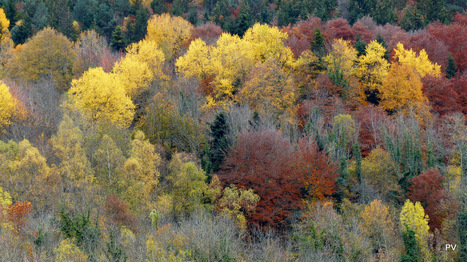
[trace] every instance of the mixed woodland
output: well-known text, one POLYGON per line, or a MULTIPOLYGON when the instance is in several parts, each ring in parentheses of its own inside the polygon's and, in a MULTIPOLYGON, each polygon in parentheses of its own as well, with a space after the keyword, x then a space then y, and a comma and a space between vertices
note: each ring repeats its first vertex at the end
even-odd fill
POLYGON ((467 261, 467 29, 466 2, 461 0, 208 0, 201 1, 177 0, 0 0, 0 261, 404 261, 467 261))

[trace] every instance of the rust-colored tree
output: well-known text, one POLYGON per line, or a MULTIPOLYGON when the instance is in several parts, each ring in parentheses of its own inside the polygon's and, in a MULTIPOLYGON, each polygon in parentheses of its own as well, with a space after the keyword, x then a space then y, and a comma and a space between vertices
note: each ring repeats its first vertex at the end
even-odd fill
POLYGON ((23 203, 19 201, 18 201, 14 204, 10 205, 7 209, 8 220, 13 223, 17 232, 20 232, 28 215, 31 211, 32 207, 32 204, 28 201, 24 201, 23 203))
POLYGON ((415 177, 411 180, 411 186, 409 187, 408 198, 414 202, 420 202, 429 218, 430 231, 434 231, 436 229, 441 230, 443 221, 447 218, 451 218, 457 215, 458 206, 454 198, 450 195, 448 191, 444 190, 442 183, 444 178, 437 169, 433 168, 422 172, 419 176, 415 177))
POLYGON ((105 201, 104 207, 105 213, 109 219, 111 223, 119 228, 122 226, 125 226, 129 228, 135 233, 136 227, 135 229, 136 217, 132 213, 130 209, 130 205, 121 199, 114 193, 110 193, 107 197, 105 201))
POLYGON ((324 33, 329 36, 329 40, 341 38, 345 40, 349 40, 353 41, 354 39, 354 33, 348 23, 348 21, 342 18, 338 18, 338 19, 331 20, 327 22, 324 26, 324 33))
POLYGON ((454 22, 449 25, 445 25, 438 22, 432 24, 427 27, 428 32, 443 42, 447 46, 449 51, 452 55, 454 59, 459 71, 462 72, 467 68, 467 53, 465 50, 465 45, 460 43, 465 43, 467 40, 467 26, 465 23, 465 19, 462 15, 458 14, 454 22))
POLYGON ((294 153, 292 162, 293 168, 293 176, 298 178, 302 185, 307 199, 312 201, 319 200, 324 200, 331 196, 336 190, 335 182, 338 175, 338 165, 332 162, 332 160, 326 156, 325 151, 319 151, 318 147, 314 141, 305 139, 300 139, 298 145, 298 150, 294 153))
POLYGON ((455 91, 453 83, 454 81, 450 79, 443 77, 435 77, 429 75, 422 79, 423 86, 422 90, 424 94, 428 99, 433 109, 433 110, 437 111, 440 115, 444 115, 453 112, 457 112, 462 110, 458 102, 459 98, 457 93, 455 91))
POLYGON ((291 215, 291 212, 301 207, 301 196, 299 179, 296 173, 292 172, 291 159, 293 150, 287 139, 281 136, 280 132, 273 130, 258 130, 260 131, 244 132, 240 133, 236 144, 232 147, 231 152, 221 167, 221 171, 219 177, 222 183, 227 185, 232 184, 244 189, 253 189, 255 194, 259 195, 261 199, 256 208, 255 212, 247 214, 247 220, 254 225, 263 228, 271 228, 280 229, 286 226, 291 215))
POLYGON ((215 44, 217 40, 220 36, 222 34, 222 30, 221 27, 215 24, 209 22, 196 27, 191 29, 191 35, 190 42, 197 39, 198 38, 200 38, 209 45, 211 45, 215 44))
POLYGON ((458 78, 459 79, 454 79, 454 88, 457 93, 458 97, 458 102, 461 107, 462 112, 467 116, 467 74, 465 74, 458 78))
POLYGON ((383 138, 380 129, 386 125, 390 122, 386 112, 382 109, 373 105, 369 105, 359 109, 355 114, 355 120, 360 124, 359 137, 358 139, 359 141, 361 152, 363 157, 367 156, 371 151, 383 142, 383 138))

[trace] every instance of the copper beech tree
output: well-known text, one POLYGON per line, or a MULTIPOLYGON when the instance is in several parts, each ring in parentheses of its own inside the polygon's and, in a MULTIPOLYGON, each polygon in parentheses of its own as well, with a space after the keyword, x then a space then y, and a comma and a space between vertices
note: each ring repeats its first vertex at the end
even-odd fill
POLYGON ((288 140, 275 130, 264 130, 262 131, 243 132, 238 135, 237 143, 231 149, 230 155, 226 158, 219 174, 219 178, 224 185, 228 185, 232 184, 244 189, 253 189, 255 194, 259 195, 261 198, 256 208, 255 212, 247 214, 247 220, 257 226, 261 227, 284 228, 293 211, 301 207, 301 198, 299 173, 295 172, 290 164, 292 161, 293 150, 288 140))
POLYGON ((444 178, 437 169, 428 169, 418 176, 413 178, 411 182, 411 186, 409 187, 408 198, 415 202, 416 201, 420 202, 429 218, 429 224, 432 231, 435 229, 441 230, 443 221, 448 218, 452 218, 456 216, 458 206, 455 200, 448 191, 444 190, 443 183, 444 178))
POLYGON ((332 160, 326 156, 325 151, 319 151, 318 147, 314 141, 310 141, 306 139, 300 139, 298 145, 298 150, 294 153, 292 162, 293 167, 292 176, 298 178, 302 185, 307 200, 324 200, 332 195, 337 189, 335 184, 338 173, 338 165, 332 162, 332 160))

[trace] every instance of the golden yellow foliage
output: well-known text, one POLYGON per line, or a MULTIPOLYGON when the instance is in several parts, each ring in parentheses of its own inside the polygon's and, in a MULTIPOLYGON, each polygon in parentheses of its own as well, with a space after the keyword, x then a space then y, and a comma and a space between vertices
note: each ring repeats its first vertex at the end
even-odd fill
POLYGON ((152 209, 153 198, 155 197, 155 191, 159 181, 158 179, 160 175, 157 169, 161 160, 159 155, 155 151, 154 147, 145 137, 144 133, 140 131, 136 131, 133 141, 131 142, 132 146, 131 155, 129 159, 127 159, 123 167, 124 173, 121 183, 122 193, 123 197, 131 206, 133 208, 139 212, 145 212, 152 209))
POLYGON ((432 235, 429 231, 428 219, 429 221, 428 215, 426 215, 424 209, 419 202, 413 203, 408 199, 407 199, 401 211, 400 216, 401 226, 402 230, 406 230, 406 226, 414 230, 416 239, 417 239, 417 244, 422 255, 423 261, 431 261, 432 255, 428 245, 428 242, 432 235))
POLYGON ((191 77, 196 76, 201 79, 203 79, 209 75, 213 73, 213 67, 211 61, 211 55, 213 48, 205 43, 201 38, 199 38, 193 41, 192 41, 187 51, 184 56, 179 57, 176 62, 177 71, 186 77, 191 77))
POLYGON ((166 77, 162 70, 164 65, 165 57, 163 53, 155 42, 143 40, 139 42, 131 44, 127 49, 127 53, 126 56, 116 63, 112 70, 113 73, 119 78, 127 93, 131 98, 136 96, 148 88, 149 84, 156 79, 165 79, 166 77))
POLYGON ((284 43, 288 38, 288 34, 285 32, 281 32, 278 27, 272 26, 272 27, 266 24, 262 24, 256 23, 253 27, 249 28, 245 33, 243 39, 245 41, 249 44, 249 48, 252 53, 255 60, 261 62, 265 62, 267 59, 272 58, 279 62, 281 66, 292 63, 294 59, 293 58, 293 54, 289 47, 284 43))
POLYGON ((69 91, 69 96, 72 104, 77 108, 81 110, 93 121, 97 121, 103 119, 107 119, 125 127, 129 126, 133 118, 135 107, 130 98, 126 93, 124 86, 116 75, 112 73, 107 73, 100 67, 98 68, 93 68, 85 72, 80 79, 72 81, 72 86, 69 91))
POLYGON ((252 109, 258 112, 261 117, 267 118, 275 121, 280 120, 285 120, 292 124, 295 120, 294 116, 296 111, 295 101, 297 98, 297 91, 291 78, 283 71, 278 63, 273 59, 269 59, 264 63, 259 63, 253 68, 248 76, 243 88, 239 91, 238 100, 243 103, 248 103, 252 109))
POLYGON ((357 51, 352 45, 350 41, 341 39, 337 39, 333 41, 332 46, 331 52, 325 57, 325 61, 328 67, 328 71, 339 71, 343 73, 345 78, 347 78, 353 73, 354 67, 354 62, 357 58, 357 51))
POLYGON ((246 190, 241 188, 237 188, 236 186, 232 184, 228 187, 223 190, 219 179, 217 175, 213 175, 208 191, 211 195, 211 200, 215 205, 216 210, 220 213, 228 216, 236 221, 240 229, 246 229, 247 224, 245 223, 247 222, 243 212, 250 212, 254 211, 260 199, 260 197, 251 189, 246 190))
POLYGON ((379 147, 373 149, 367 157, 363 159, 362 164, 362 176, 369 184, 373 186, 378 193, 387 201, 392 200, 391 197, 394 193, 400 193, 401 189, 399 185, 399 181, 401 178, 397 165, 390 155, 390 153, 379 147))
POLYGON ((9 126, 11 123, 10 121, 14 113, 15 109, 16 101, 9 91, 9 87, 3 83, 1 81, 0 83, 0 131, 1 133, 3 127, 9 126))
POLYGON ((150 18, 148 22, 146 40, 150 41, 154 41, 161 49, 165 55, 166 59, 169 60, 177 56, 183 44, 190 38, 193 25, 189 22, 181 17, 176 16, 172 17, 171 15, 166 13, 159 15, 154 15, 150 18))
MULTIPOLYGON (((6 208, 10 205, 12 204, 12 199, 10 194, 6 191, 4 191, 0 186, 0 210, 4 209, 3 210, 4 214, 6 212, 6 208)), ((1 213, 0 215, 1 217, 1 213)))
POLYGON ((116 63, 112 71, 115 75, 120 81, 119 81, 124 88, 127 95, 133 98, 144 90, 148 88, 149 83, 153 81, 154 76, 149 67, 146 63, 139 61, 136 57, 132 56, 127 56, 116 63))
POLYGON ((42 30, 29 40, 23 46, 17 47, 15 52, 11 60, 7 65, 12 77, 17 79, 29 81, 36 81, 50 73, 60 89, 66 89, 72 77, 72 69, 76 54, 72 47, 72 43, 65 36, 53 29, 48 27, 42 30))
POLYGON ((85 154, 85 150, 82 145, 84 140, 83 132, 76 126, 68 115, 65 115, 63 120, 60 124, 56 135, 52 136, 51 142, 55 155, 59 160, 58 171, 63 182, 59 185, 62 186, 61 192, 66 192, 65 197, 66 204, 76 207, 76 205, 89 205, 93 201, 95 201, 93 193, 95 188, 95 178, 91 168, 91 165, 85 154))
POLYGON ((232 35, 228 33, 223 33, 218 40, 216 46, 212 51, 211 56, 211 62, 213 73, 215 76, 215 87, 212 94, 208 95, 208 107, 209 105, 209 101, 212 101, 211 107, 222 106, 227 106, 229 102, 234 99, 234 94, 238 89, 239 81, 244 78, 248 71, 254 64, 254 60, 248 44, 236 35, 232 35))
POLYGON ((393 63, 387 76, 384 80, 382 86, 378 88, 381 96, 381 101, 380 106, 386 110, 391 111, 407 110, 411 107, 419 107, 428 100, 423 94, 422 89, 423 85, 419 77, 410 66, 405 64, 393 63))
POLYGON ((155 78, 164 79, 168 77, 163 73, 163 68, 165 60, 164 54, 158 46, 156 42, 144 40, 141 40, 140 42, 129 45, 126 50, 127 52, 126 57, 133 57, 140 62, 143 63, 143 62, 147 64, 151 70, 155 78))
POLYGON ((428 74, 435 76, 439 76, 441 72, 441 66, 436 63, 433 64, 429 59, 427 53, 423 48, 418 55, 412 49, 408 50, 405 49, 402 43, 398 43, 396 49, 394 49, 395 53, 395 59, 401 64, 407 65, 414 69, 422 78, 428 74))
POLYGON ((55 249, 54 248, 54 253, 56 256, 56 261, 63 262, 84 262, 88 260, 88 255, 84 252, 79 249, 79 247, 74 244, 72 240, 68 239, 65 239, 60 242, 59 246, 55 249))
POLYGON ((367 90, 373 90, 378 88, 386 77, 388 73, 389 65, 387 61, 384 57, 386 50, 382 45, 375 40, 372 40, 368 45, 365 50, 366 50, 366 54, 359 57, 357 61, 357 66, 355 74, 360 80, 363 86, 367 90))
POLYGON ((10 25, 10 21, 7 18, 3 9, 4 8, 0 8, 0 41, 3 41, 3 39, 8 38, 10 37, 10 33, 8 29, 10 25))

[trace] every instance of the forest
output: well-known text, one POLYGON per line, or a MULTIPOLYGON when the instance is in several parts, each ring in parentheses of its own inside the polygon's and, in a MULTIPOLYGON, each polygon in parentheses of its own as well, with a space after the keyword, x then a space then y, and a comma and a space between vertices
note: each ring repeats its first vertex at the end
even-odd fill
POLYGON ((466 1, 458 0, 196 0, 0 0, 0 261, 207 261, 324 261, 399 261, 404 262, 467 261, 467 28, 466 1))

